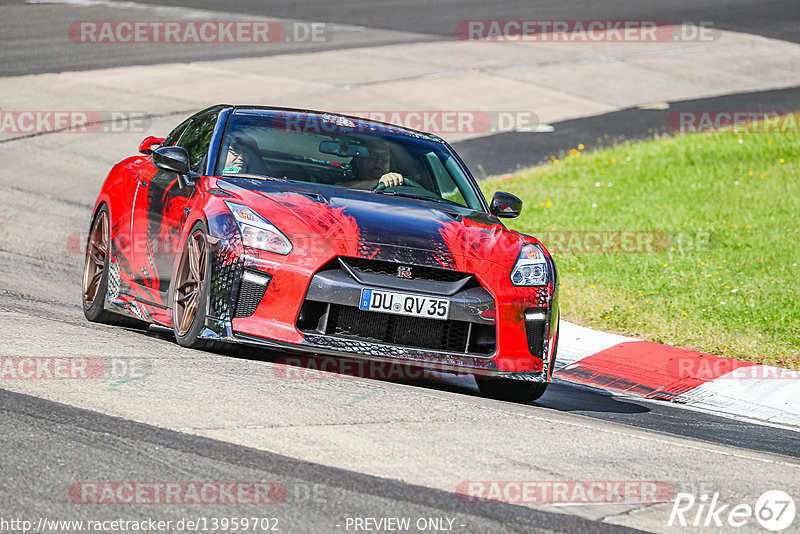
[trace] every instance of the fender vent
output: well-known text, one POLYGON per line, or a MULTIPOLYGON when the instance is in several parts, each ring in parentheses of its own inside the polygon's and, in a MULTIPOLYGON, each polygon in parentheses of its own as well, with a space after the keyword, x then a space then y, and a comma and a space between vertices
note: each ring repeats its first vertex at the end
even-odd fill
POLYGON ((249 317, 254 313, 261 301, 271 280, 271 275, 256 271, 246 269, 243 273, 234 318, 249 317))
POLYGON ((530 353, 537 358, 543 358, 545 340, 547 324, 547 309, 528 308, 524 311, 525 323, 528 345, 530 353))

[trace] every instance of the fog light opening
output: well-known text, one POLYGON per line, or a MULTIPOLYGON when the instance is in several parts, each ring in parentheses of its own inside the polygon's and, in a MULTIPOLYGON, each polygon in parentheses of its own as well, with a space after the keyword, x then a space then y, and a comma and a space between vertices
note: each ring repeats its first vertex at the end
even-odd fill
POLYGON ((272 278, 268 275, 265 275, 251 271, 247 270, 243 273, 242 279, 243 281, 257 285, 266 287, 272 278))

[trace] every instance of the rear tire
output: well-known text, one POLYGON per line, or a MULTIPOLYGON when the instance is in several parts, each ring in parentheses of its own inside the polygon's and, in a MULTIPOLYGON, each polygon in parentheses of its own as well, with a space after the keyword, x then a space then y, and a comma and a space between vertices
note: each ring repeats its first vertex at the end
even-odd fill
POLYGON ((105 309, 105 298, 107 291, 109 266, 111 253, 110 224, 110 218, 108 208, 104 205, 97 212, 92 222, 87 240, 82 292, 82 305, 85 317, 91 322, 142 329, 148 326, 147 322, 115 313, 105 309))
POLYGON ((548 383, 544 382, 533 382, 520 380, 501 378, 482 378, 476 377, 476 381, 480 390, 483 395, 488 397, 506 401, 522 403, 532 402, 539 399, 546 391, 548 383))
POLYGON ((198 221, 191 229, 170 288, 170 299, 172 306, 173 328, 176 340, 182 346, 196 349, 217 351, 226 347, 227 343, 219 341, 203 339, 199 337, 205 327, 210 291, 210 253, 206 237, 207 228, 204 222, 198 221))

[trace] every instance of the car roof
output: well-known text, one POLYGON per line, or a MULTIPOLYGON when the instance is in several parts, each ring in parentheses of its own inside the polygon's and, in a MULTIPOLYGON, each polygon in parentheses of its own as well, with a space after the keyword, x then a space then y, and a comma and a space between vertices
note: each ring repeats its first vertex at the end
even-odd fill
POLYGON ((311 120, 336 124, 347 127, 357 127, 358 129, 371 130, 379 132, 423 139, 439 143, 445 143, 443 139, 433 134, 361 117, 331 112, 294 108, 267 106, 237 105, 231 107, 233 115, 258 115, 266 117, 275 117, 296 120, 311 120))

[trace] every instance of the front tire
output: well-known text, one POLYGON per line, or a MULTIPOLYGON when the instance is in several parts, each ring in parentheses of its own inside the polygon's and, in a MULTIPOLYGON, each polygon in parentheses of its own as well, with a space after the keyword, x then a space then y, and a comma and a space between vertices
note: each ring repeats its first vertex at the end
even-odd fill
POLYGON ((210 251, 206 237, 207 229, 204 222, 198 221, 192 228, 189 234, 170 289, 173 320, 173 328, 176 340, 180 345, 189 348, 208 350, 217 350, 226 346, 224 342, 203 339, 199 337, 205 327, 210 291, 210 251))
POLYGON ((87 241, 82 288, 82 300, 84 315, 90 322, 94 322, 134 328, 146 328, 148 323, 133 318, 111 312, 105 309, 104 303, 108 285, 108 275, 111 252, 110 219, 108 208, 104 205, 98 210, 92 223, 87 241))
POLYGON ((490 378, 492 377, 480 378, 476 377, 476 381, 480 390, 483 395, 488 397, 506 401, 522 403, 532 402, 539 399, 546 391, 548 383, 544 382, 533 382, 520 380, 501 378, 490 378))

